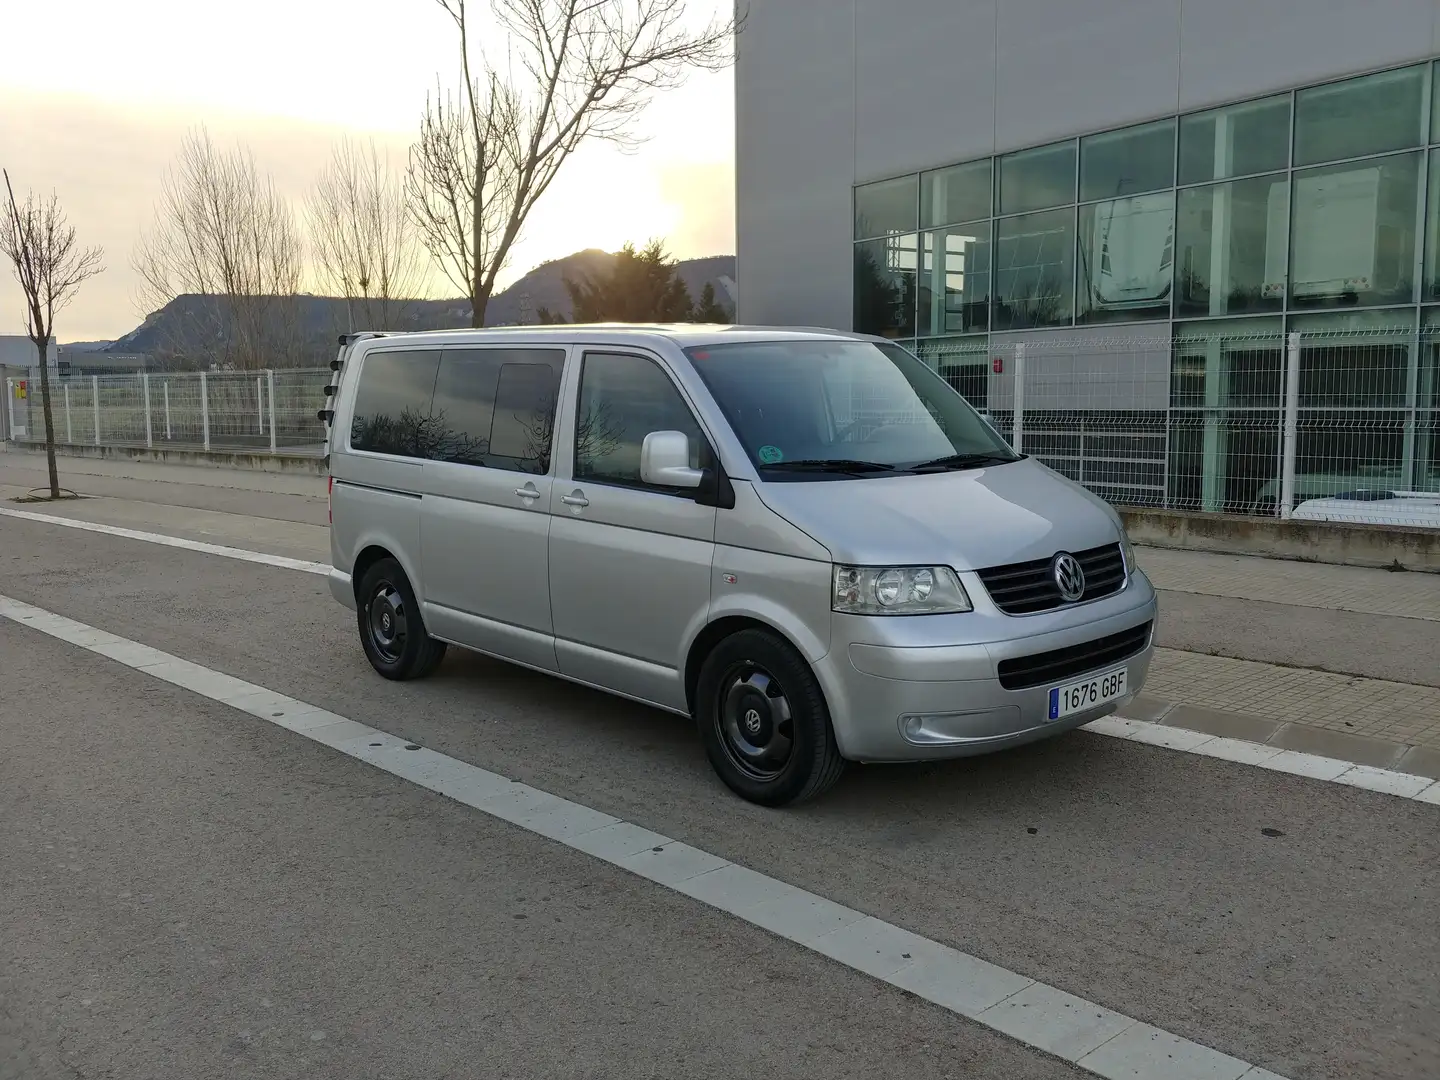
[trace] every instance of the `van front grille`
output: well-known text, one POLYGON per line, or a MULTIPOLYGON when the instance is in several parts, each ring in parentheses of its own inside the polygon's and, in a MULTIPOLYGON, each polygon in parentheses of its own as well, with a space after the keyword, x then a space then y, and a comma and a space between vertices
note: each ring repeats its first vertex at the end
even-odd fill
POLYGON ((1041 686, 1053 686, 1064 680, 1100 669, 1128 658, 1144 650, 1149 641, 1152 624, 1148 621, 1134 628, 1081 644, 1027 656, 1002 660, 998 665, 998 677, 1002 687, 1008 690, 1021 690, 1041 686))
MULTIPOLYGON (((1032 614, 1056 609, 1066 604, 1053 577, 1052 558, 1042 559, 979 570, 978 575, 999 609, 1009 615, 1032 614)), ((1077 604, 1114 594, 1124 587, 1126 572, 1119 543, 1073 553, 1084 573, 1085 588, 1077 604)))

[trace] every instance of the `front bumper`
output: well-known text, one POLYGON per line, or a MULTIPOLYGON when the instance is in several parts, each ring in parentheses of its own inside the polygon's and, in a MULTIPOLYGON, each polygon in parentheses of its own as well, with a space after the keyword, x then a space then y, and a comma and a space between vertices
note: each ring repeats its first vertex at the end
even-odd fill
POLYGON ((938 646, 877 644, 836 633, 830 651, 815 669, 827 696, 838 745, 845 758, 863 761, 920 761, 978 755, 1052 737, 1119 710, 1143 689, 1151 662, 1158 609, 1153 591, 1142 578, 1113 601, 1096 605, 1086 618, 1054 630, 1025 618, 997 616, 985 620, 986 625, 1009 635, 997 640, 938 646), (1021 690, 1006 690, 997 672, 1001 661, 1081 645, 1146 624, 1151 623, 1149 636, 1140 650, 1094 669, 1021 690), (1128 668, 1125 694, 1102 705, 1053 721, 1049 720, 1049 687, 1122 666, 1128 668), (906 732, 906 719, 917 716, 920 728, 906 732))

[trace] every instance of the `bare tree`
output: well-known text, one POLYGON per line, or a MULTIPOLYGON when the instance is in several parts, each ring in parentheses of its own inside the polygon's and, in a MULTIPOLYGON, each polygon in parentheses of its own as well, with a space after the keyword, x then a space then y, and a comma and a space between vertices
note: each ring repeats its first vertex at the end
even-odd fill
POLYGON ((404 176, 392 170, 388 157, 372 142, 363 147, 347 138, 335 146, 330 164, 322 174, 306 205, 311 255, 324 288, 345 298, 350 331, 359 328, 375 330, 396 328, 413 300, 421 291, 425 274, 426 254, 407 205, 404 176))
POLYGON ((182 340, 172 344, 180 351, 202 350, 201 359, 240 369, 293 366, 300 361, 302 346, 298 296, 303 276, 304 246, 293 213, 269 177, 262 177, 251 154, 241 146, 222 153, 203 128, 186 136, 174 166, 167 172, 151 229, 141 237, 132 262, 140 280, 139 298, 147 315, 183 295, 195 298, 183 309, 182 340))
POLYGON ((73 299, 81 283, 104 271, 102 248, 76 248, 76 229, 68 223, 55 194, 43 201, 30 191, 23 206, 17 203, 8 173, 3 172, 7 199, 5 216, 0 222, 0 252, 9 260, 26 302, 26 333, 38 350, 49 485, 52 500, 60 497, 49 377, 48 346, 53 333, 55 315, 73 299))
POLYGON ((472 326, 483 327, 489 298, 531 211, 572 153, 586 140, 606 140, 629 148, 635 144, 634 123, 657 91, 678 87, 692 70, 721 70, 732 62, 736 20, 713 20, 698 30, 685 30, 686 0, 491 0, 491 10, 509 46, 507 71, 523 70, 522 88, 481 57, 478 72, 472 70, 467 0, 436 0, 457 25, 463 75, 461 94, 428 101, 419 139, 412 148, 408 182, 412 210, 428 248, 453 282, 472 300, 472 326))

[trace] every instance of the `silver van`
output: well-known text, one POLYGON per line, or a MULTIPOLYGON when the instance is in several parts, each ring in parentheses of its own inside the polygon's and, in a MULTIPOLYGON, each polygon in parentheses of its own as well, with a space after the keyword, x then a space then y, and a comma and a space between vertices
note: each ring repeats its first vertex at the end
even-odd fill
POLYGON ((1150 662, 1158 605, 1113 508, 1010 446, 936 372, 889 340, 825 331, 695 326, 565 326, 363 336, 343 338, 328 409, 333 595, 357 614, 361 645, 378 673, 404 680, 429 674, 453 644, 693 718, 713 769, 742 798, 773 807, 815 796, 836 781, 847 761, 915 761, 979 754, 1049 737, 1113 712, 1141 690, 1150 662))

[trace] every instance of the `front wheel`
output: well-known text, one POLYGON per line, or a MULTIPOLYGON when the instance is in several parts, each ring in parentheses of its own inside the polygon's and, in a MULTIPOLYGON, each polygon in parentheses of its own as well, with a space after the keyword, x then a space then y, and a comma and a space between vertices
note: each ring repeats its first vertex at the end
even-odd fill
POLYGON ((413 589, 398 561, 387 557, 377 562, 366 571, 357 588, 358 629, 366 656, 378 673, 389 679, 405 680, 428 676, 439 664, 446 653, 446 644, 428 637, 413 589))
POLYGON ((725 784, 746 800, 773 808, 793 804, 818 796, 836 782, 846 765, 837 747, 821 687, 803 657, 788 643, 770 631, 744 630, 722 641, 707 658, 700 673, 695 702, 695 717, 708 759, 725 784))

